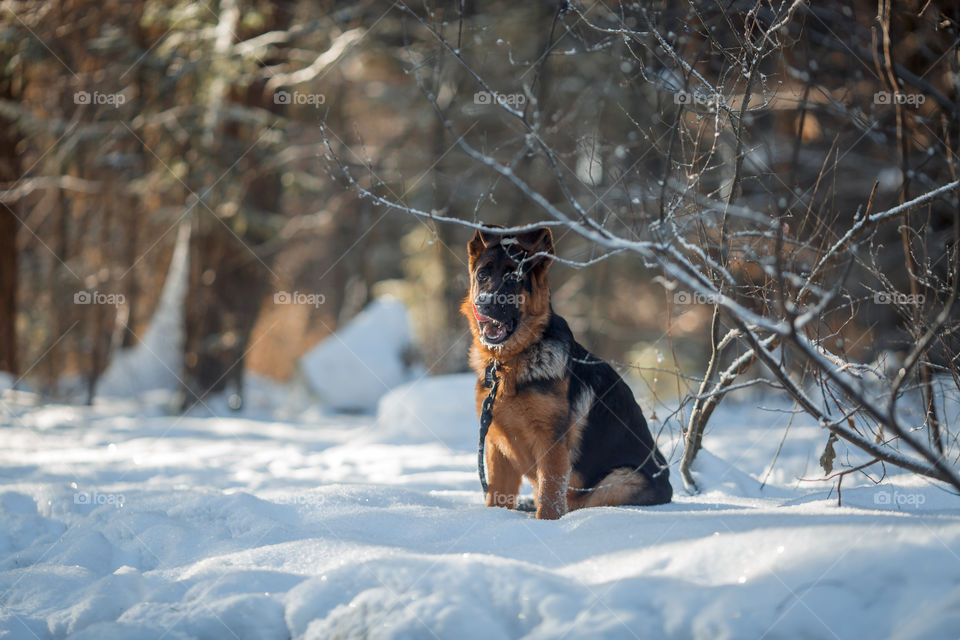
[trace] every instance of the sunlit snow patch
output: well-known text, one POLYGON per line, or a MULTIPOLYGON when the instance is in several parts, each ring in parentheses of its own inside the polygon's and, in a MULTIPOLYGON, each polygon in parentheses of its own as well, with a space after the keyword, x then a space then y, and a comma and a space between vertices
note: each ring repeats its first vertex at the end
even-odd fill
POLYGON ((409 363, 413 344, 410 325, 405 306, 396 299, 384 297, 374 301, 345 326, 324 340, 300 359, 299 367, 308 386, 327 407, 343 411, 372 411, 380 398, 389 390, 414 378, 419 372, 409 363))

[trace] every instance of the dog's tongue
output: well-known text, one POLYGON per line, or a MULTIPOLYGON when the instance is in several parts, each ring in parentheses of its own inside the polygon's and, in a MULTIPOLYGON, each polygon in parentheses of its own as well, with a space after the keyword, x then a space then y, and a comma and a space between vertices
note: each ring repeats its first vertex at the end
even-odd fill
POLYGON ((501 323, 494 321, 490 321, 483 328, 484 337, 492 341, 496 341, 504 337, 507 328, 501 323))
POLYGON ((476 319, 478 323, 486 322, 492 319, 480 313, 475 304, 474 303, 473 309, 476 319))

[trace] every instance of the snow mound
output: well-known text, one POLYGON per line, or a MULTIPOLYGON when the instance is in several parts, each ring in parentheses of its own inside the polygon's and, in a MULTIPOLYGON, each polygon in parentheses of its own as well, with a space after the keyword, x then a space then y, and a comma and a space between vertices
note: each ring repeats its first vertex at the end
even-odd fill
POLYGON ((343 411, 372 411, 381 397, 389 390, 412 379, 415 373, 408 363, 413 343, 410 324, 405 306, 396 299, 385 297, 374 301, 343 328, 334 333, 301 357, 299 365, 308 386, 330 408, 343 411))
MULTIPOLYGON (((702 449, 697 455, 692 468, 694 477, 703 491, 713 492, 718 495, 728 495, 746 498, 777 497, 789 497, 795 494, 791 491, 773 486, 763 486, 757 478, 750 474, 743 471, 727 460, 718 456, 706 449, 702 449)), ((679 471, 675 471, 671 476, 675 491, 684 490, 679 471)))
MULTIPOLYGON (((429 637, 475 639, 529 637, 534 630, 542 637, 561 637, 570 631, 581 601, 589 594, 575 582, 566 580, 520 562, 467 553, 460 556, 427 557, 413 554, 392 558, 382 558, 334 570, 321 577, 305 581, 290 591, 287 597, 287 623, 294 636, 310 639, 349 637, 380 638, 429 637), (424 618, 431 620, 425 629, 424 618)), ((592 622, 602 626, 604 615, 598 608, 592 622)))
POLYGON ((410 443, 439 441, 450 446, 468 445, 476 440, 478 427, 474 396, 475 374, 470 373, 457 375, 426 378, 400 386, 386 394, 379 402, 375 429, 377 435, 390 442, 410 443))

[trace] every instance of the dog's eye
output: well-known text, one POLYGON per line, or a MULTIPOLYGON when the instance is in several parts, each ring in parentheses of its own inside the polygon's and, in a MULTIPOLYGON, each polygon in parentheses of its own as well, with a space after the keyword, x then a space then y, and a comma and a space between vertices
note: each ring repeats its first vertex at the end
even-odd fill
POLYGON ((484 268, 477 271, 476 277, 479 282, 487 282, 490 278, 490 273, 488 269, 484 268))

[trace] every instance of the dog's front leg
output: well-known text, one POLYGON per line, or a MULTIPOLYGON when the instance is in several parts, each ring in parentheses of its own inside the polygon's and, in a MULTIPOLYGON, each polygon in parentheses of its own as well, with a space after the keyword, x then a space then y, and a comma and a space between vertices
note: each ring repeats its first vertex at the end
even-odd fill
POLYGON ((489 477, 488 482, 488 491, 486 497, 486 507, 495 506, 515 509, 522 479, 520 474, 496 445, 489 442, 489 437, 485 454, 489 477))
POLYGON ((541 519, 560 519, 567 511, 567 487, 570 473, 569 454, 565 446, 558 443, 539 457, 537 469, 537 505, 536 518, 541 519))

